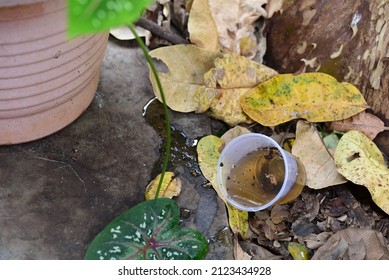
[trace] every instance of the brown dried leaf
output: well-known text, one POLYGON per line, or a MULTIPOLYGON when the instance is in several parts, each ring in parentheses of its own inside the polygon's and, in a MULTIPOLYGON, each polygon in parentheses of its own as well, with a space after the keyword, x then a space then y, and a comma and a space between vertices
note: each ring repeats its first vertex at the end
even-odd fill
POLYGON ((292 154, 297 157, 301 161, 305 168, 306 174, 306 185, 311 188, 315 189, 319 189, 343 183, 347 181, 344 177, 339 174, 336 168, 334 160, 324 144, 315 126, 305 121, 300 121, 297 123, 296 134, 296 139, 292 149, 292 154))
POLYGON ((369 139, 373 140, 377 135, 379 133, 385 130, 384 122, 373 114, 367 113, 364 111, 360 113, 344 120, 332 122, 328 124, 328 129, 346 132, 353 130, 359 131, 365 134, 369 139))
POLYGON ((192 3, 190 14, 188 21, 188 31, 190 35, 190 41, 197 46, 204 49, 213 50, 219 50, 218 35, 215 23, 212 17, 212 15, 209 7, 208 0, 197 0, 192 3))
POLYGON ((279 11, 282 13, 283 9, 282 11, 283 2, 286 0, 268 0, 266 7, 267 17, 270 18, 274 15, 273 14, 279 11))
POLYGON ((266 11, 262 6, 267 3, 267 0, 230 0, 227 4, 225 0, 209 0, 209 5, 218 33, 219 43, 224 53, 234 53, 246 56, 250 58, 254 57, 258 49, 256 38, 254 34, 255 30, 254 24, 261 16, 266 17, 266 11), (246 53, 241 52, 244 48, 246 53))
POLYGON ((238 241, 238 238, 234 238, 234 259, 237 260, 251 260, 251 256, 243 250, 238 241))
POLYGON ((250 133, 252 132, 248 129, 244 127, 240 126, 236 126, 230 129, 221 136, 221 138, 225 143, 226 146, 230 141, 239 136, 245 134, 250 133))
POLYGON ((345 259, 350 260, 354 259, 367 260, 389 260, 389 249, 386 244, 385 240, 380 232, 369 229, 354 228, 350 228, 344 229, 337 232, 327 240, 328 241, 317 250, 311 260, 316 260, 345 259))
POLYGON ((282 256, 278 255, 276 255, 267 250, 263 247, 255 244, 248 241, 244 242, 241 242, 242 249, 247 252, 249 252, 252 257, 251 259, 254 260, 279 260, 283 258, 282 256))
POLYGON ((332 234, 333 233, 324 231, 319 234, 310 234, 306 236, 302 237, 299 237, 299 241, 305 242, 307 248, 312 249, 317 249, 323 245, 332 235, 332 234))

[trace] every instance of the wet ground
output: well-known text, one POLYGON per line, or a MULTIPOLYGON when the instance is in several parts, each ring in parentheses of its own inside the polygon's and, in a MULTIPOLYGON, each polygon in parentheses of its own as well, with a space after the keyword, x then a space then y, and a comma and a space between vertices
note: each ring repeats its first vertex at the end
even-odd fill
MULTIPOLYGON (((89 243, 111 220, 129 208, 144 200, 145 187, 161 171, 162 157, 164 153, 164 122, 161 104, 154 97, 148 77, 148 71, 143 55, 139 49, 110 39, 102 69, 100 84, 94 100, 85 113, 72 124, 55 134, 40 140, 24 144, 0 147, 0 259, 82 259, 89 243)), ((182 192, 176 200, 182 209, 182 225, 199 229, 210 241, 210 250, 206 259, 232 259, 232 244, 225 207, 212 188, 208 187, 197 166, 195 144, 201 137, 212 133, 217 125, 205 114, 183 114, 171 112, 173 134, 172 153, 169 170, 176 172, 182 181, 182 192)))

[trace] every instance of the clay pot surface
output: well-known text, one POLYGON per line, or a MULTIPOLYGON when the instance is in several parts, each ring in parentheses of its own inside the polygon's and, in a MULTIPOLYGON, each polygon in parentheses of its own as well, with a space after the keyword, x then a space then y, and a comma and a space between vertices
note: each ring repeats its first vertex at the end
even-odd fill
POLYGON ((47 136, 65 127, 82 114, 91 102, 95 94, 99 80, 100 66, 104 56, 108 38, 108 34, 80 37, 70 40, 66 36, 66 11, 65 0, 50 0, 32 4, 7 7, 0 7, 0 145, 13 144, 31 141, 47 136))

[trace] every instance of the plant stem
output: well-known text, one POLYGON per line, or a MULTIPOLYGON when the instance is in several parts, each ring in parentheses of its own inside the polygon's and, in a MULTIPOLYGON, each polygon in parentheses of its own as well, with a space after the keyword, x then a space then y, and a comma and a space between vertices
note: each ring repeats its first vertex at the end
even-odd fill
POLYGON ((147 48, 143 42, 138 35, 133 25, 128 25, 132 33, 133 33, 138 44, 142 50, 146 59, 150 66, 150 68, 156 80, 157 84, 161 97, 163 105, 164 115, 166 123, 166 150, 160 179, 155 196, 155 199, 157 199, 159 195, 162 185, 165 173, 166 173, 167 167, 169 161, 171 146, 171 126, 169 114, 164 93, 160 79, 154 63, 148 52, 147 48))

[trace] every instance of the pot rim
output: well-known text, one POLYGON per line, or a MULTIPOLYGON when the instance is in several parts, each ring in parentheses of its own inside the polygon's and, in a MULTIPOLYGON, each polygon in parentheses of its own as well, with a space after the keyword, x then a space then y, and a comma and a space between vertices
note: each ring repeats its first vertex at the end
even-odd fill
POLYGON ((0 8, 3 7, 8 7, 21 5, 25 5, 34 4, 47 1, 48 0, 4 0, 0 1, 0 8))

